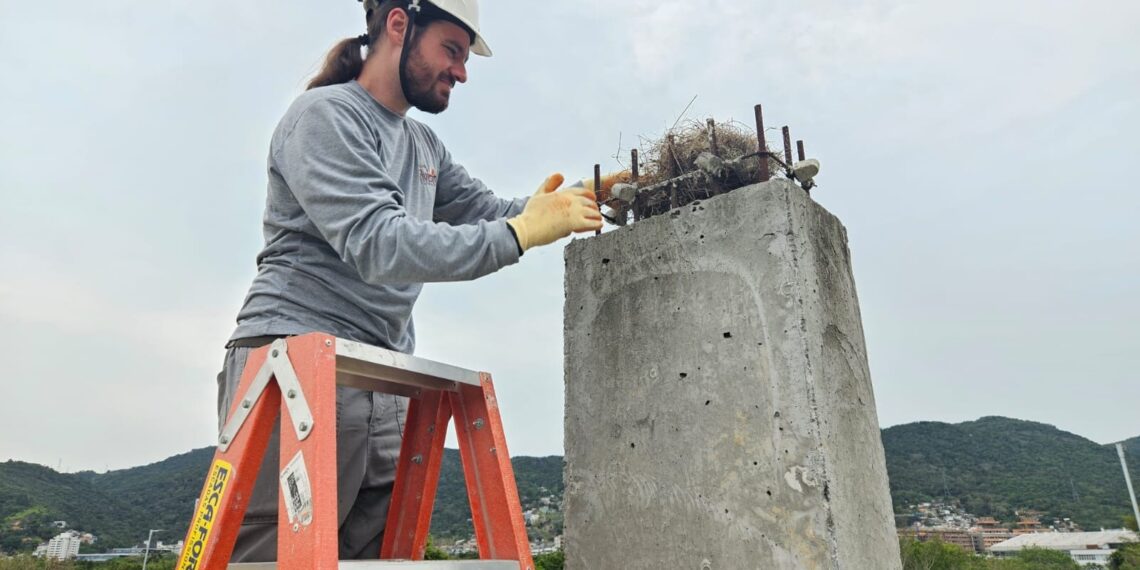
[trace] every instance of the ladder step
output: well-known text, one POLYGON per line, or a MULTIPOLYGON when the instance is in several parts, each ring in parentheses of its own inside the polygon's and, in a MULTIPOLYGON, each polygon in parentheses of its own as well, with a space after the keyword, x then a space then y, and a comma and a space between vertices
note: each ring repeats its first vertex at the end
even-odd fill
MULTIPOLYGON (((432 561, 362 560, 341 560, 338 566, 339 570, 497 570, 519 570, 519 562, 506 560, 454 560, 432 561)), ((276 570, 277 565, 274 561, 263 563, 235 563, 227 565, 229 570, 276 570)))

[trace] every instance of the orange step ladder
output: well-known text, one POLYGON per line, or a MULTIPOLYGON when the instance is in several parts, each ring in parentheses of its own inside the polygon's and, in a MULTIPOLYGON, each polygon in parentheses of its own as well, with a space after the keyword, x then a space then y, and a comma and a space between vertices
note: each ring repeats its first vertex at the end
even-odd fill
POLYGON ((307 570, 408 568, 412 569, 533 570, 534 566, 491 378, 487 373, 476 372, 319 333, 313 333, 279 340, 251 352, 185 540, 178 570, 222 570, 226 568, 307 570), (376 561, 339 561, 336 486, 336 389, 337 385, 407 396, 410 402, 382 548, 376 561), (423 559, 439 476, 447 425, 454 415, 480 560, 415 562, 423 559), (281 416, 277 563, 228 563, 275 421, 281 416))

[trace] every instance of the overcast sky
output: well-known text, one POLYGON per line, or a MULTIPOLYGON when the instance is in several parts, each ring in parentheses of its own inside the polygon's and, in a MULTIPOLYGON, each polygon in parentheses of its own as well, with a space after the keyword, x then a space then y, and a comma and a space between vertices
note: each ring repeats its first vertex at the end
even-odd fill
MULTIPOLYGON (((959 421, 1001 415, 1049 423, 1102 443, 1140 435, 1140 192, 1132 168, 1140 154, 1140 3, 1129 0, 906 2, 599 0, 564 2, 485 0, 482 29, 496 56, 473 59, 447 113, 425 119, 471 172, 504 196, 528 195, 549 171, 587 177, 596 161, 613 168, 638 137, 658 137, 695 98, 686 118, 751 121, 752 105, 763 102, 768 126, 789 125, 823 166, 814 197, 847 226, 882 426, 922 420, 959 421)), ((353 0, 36 2, 0 0, 0 435, 0 460, 14 458, 74 471, 115 469, 147 463, 214 442, 216 375, 260 247, 267 144, 276 122, 335 40, 364 32, 361 6, 353 0)), ((562 454, 562 247, 529 251, 521 263, 476 282, 427 286, 416 310, 420 355, 494 373, 513 455, 562 454)))

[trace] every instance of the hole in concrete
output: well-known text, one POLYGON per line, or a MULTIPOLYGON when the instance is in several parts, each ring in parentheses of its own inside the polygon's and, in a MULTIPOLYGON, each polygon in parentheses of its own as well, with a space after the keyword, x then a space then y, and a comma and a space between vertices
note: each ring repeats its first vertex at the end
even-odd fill
POLYGON ((727 514, 730 512, 728 511, 730 510, 726 509, 724 510, 725 514, 727 514))
POLYGON ((758 461, 754 461, 751 463, 755 466, 759 465, 758 464, 758 461))
POLYGON ((630 445, 631 449, 635 448, 636 447, 634 442, 631 442, 630 445))
POLYGON ((723 335, 724 338, 732 338, 732 336, 731 332, 724 332, 723 335))
POLYGON ((700 234, 699 237, 699 239, 703 239, 705 238, 704 234, 700 234))
POLYGON ((767 495, 767 496, 771 497, 772 495, 771 489, 766 491, 767 495))
POLYGON ((683 372, 682 372, 679 374, 682 379, 687 377, 687 373, 683 372))
POLYGON ((784 431, 784 428, 783 427, 779 427, 779 431, 782 431, 780 432, 784 431))
POLYGON ((705 405, 708 406, 711 402, 711 400, 706 400, 705 405))
POLYGON ((780 413, 781 412, 777 411, 774 414, 775 419, 780 417, 780 413))
POLYGON ((602 264, 604 265, 609 263, 611 259, 607 258, 603 258, 602 260, 602 264))

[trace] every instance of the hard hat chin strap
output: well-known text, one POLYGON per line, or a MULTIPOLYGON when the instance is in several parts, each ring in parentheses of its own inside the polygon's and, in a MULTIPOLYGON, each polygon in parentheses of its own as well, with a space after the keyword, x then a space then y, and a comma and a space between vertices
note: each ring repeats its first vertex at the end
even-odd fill
POLYGON ((402 49, 399 66, 399 77, 402 91, 406 101, 412 104, 412 97, 409 90, 409 85, 410 81, 408 76, 406 67, 407 61, 411 48, 411 41, 417 15, 421 12, 420 0, 410 0, 406 10, 408 17, 408 21, 404 36, 402 49))

